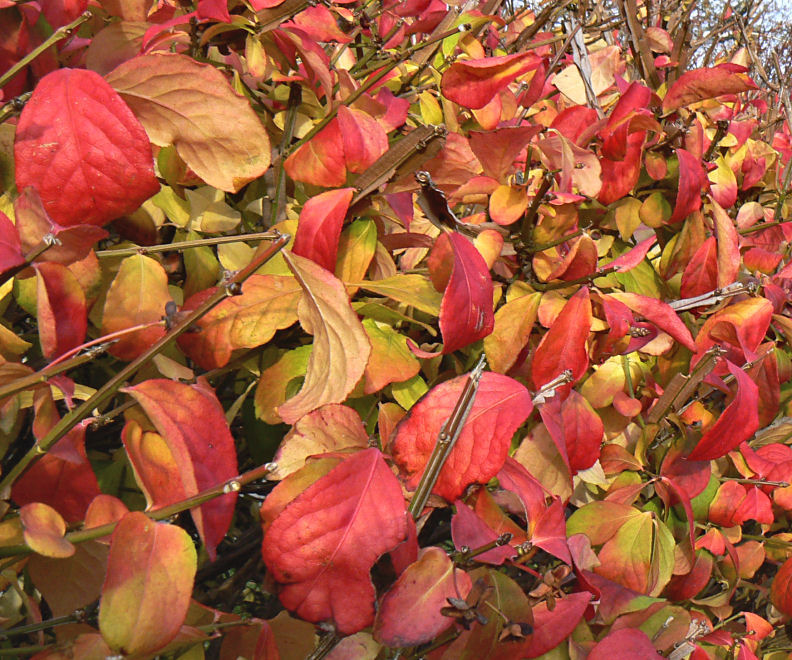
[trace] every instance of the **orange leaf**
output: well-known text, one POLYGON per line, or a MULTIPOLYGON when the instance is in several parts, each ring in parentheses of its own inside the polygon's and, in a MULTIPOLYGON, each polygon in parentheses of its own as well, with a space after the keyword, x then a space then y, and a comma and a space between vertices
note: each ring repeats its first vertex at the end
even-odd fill
POLYGON ((514 298, 498 309, 494 316, 494 328, 492 333, 484 338, 484 348, 491 370, 498 373, 506 373, 516 362, 522 349, 526 346, 537 315, 541 294, 534 293, 514 298))
POLYGON ((75 548, 64 536, 66 529, 66 523, 57 511, 44 503, 37 502, 23 506, 18 513, 23 526, 24 540, 33 551, 46 557, 61 558, 69 557, 74 554, 75 548))
MULTIPOLYGON (((302 292, 294 277, 274 275, 253 275, 243 285, 241 294, 227 298, 199 320, 196 325, 200 332, 182 334, 177 340, 180 348, 203 368, 209 369, 226 366, 234 350, 260 346, 268 342, 277 330, 289 327, 297 321, 297 306, 302 292)), ((217 290, 213 288, 195 294, 186 301, 182 311, 195 309, 217 290)))
MULTIPOLYGON (((102 320, 102 330, 104 334, 116 332, 141 324, 156 322, 165 316, 165 306, 171 299, 167 283, 167 275, 161 264, 153 258, 142 255, 134 255, 124 259, 107 294, 102 320)), ((122 337, 110 347, 109 352, 120 359, 130 361, 146 350, 166 333, 164 326, 153 326, 122 337)))
POLYGON ((112 536, 106 576, 102 591, 99 613, 99 628, 105 640, 113 650, 130 655, 147 655, 165 646, 176 636, 187 615, 197 564, 197 557, 193 543, 188 534, 177 526, 154 522, 140 512, 130 512, 119 522, 112 536))
POLYGON ((229 192, 235 192, 264 173, 270 166, 270 142, 267 133, 247 99, 235 92, 221 72, 212 65, 200 63, 182 54, 152 53, 136 57, 123 63, 108 74, 107 80, 126 102, 143 125, 152 143, 161 146, 174 145, 178 154, 193 171, 210 186, 229 192))
POLYGON ((277 464, 277 468, 268 474, 269 479, 281 480, 302 467, 309 456, 355 449, 367 449, 369 438, 359 414, 351 408, 337 404, 328 404, 300 418, 282 440, 273 459, 277 464))
POLYGON ((721 288, 727 286, 735 281, 740 268, 739 238, 733 221, 717 201, 712 200, 712 215, 715 227, 715 235, 717 239, 717 263, 718 267, 717 282, 717 287, 721 288))
POLYGON ((327 187, 337 187, 346 184, 347 172, 344 157, 344 147, 338 121, 336 118, 310 140, 301 146, 287 158, 284 164, 284 169, 292 179, 318 186, 327 187))
POLYGON ((81 286, 70 270, 61 264, 45 262, 36 264, 37 280, 37 313, 42 353, 49 359, 55 358, 79 345, 84 341, 87 328, 87 309, 85 296, 81 286))
POLYGON ((371 352, 371 345, 360 321, 352 309, 343 284, 335 276, 311 261, 300 256, 284 252, 284 258, 303 289, 303 296, 297 311, 303 328, 314 335, 313 346, 304 382, 300 392, 278 408, 278 413, 285 423, 292 424, 303 415, 327 403, 341 403, 353 389, 363 374, 371 352))

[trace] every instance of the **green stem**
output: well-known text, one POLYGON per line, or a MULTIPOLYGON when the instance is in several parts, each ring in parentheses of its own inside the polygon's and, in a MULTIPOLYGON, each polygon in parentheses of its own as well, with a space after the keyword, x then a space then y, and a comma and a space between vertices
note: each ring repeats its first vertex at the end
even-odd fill
POLYGON ((34 60, 52 46, 70 35, 73 30, 83 23, 90 19, 93 15, 91 11, 85 11, 78 17, 74 21, 55 30, 52 35, 20 60, 0 77, 0 87, 4 86, 16 75, 20 72, 34 60))
POLYGON ((0 484, 0 492, 5 492, 30 465, 44 454, 82 420, 91 414, 93 410, 101 406, 112 398, 118 389, 144 365, 172 343, 198 320, 227 297, 260 267, 278 253, 291 240, 289 235, 281 235, 265 250, 261 252, 249 264, 230 279, 225 286, 218 287, 215 293, 194 310, 189 313, 174 327, 149 349, 120 371, 84 402, 76 407, 65 416, 5 474, 0 484))
MULTIPOLYGON (((293 138, 294 128, 296 123, 297 111, 302 100, 302 93, 301 86, 297 83, 291 83, 288 104, 288 110, 280 147, 280 154, 286 153, 293 138)), ((275 191, 272 203, 270 220, 273 225, 278 222, 281 211, 281 198, 285 196, 285 171, 283 158, 279 158, 275 165, 275 191)))
POLYGON ((166 252, 176 252, 188 249, 223 244, 251 241, 273 240, 278 236, 269 231, 231 236, 224 236, 186 241, 177 243, 149 246, 138 246, 126 248, 102 250, 94 252, 97 258, 110 258, 152 254, 166 252))

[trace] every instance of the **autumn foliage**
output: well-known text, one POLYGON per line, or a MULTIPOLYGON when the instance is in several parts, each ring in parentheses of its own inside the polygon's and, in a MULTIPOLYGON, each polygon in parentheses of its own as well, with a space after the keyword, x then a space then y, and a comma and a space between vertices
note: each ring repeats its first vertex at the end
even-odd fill
POLYGON ((333 659, 696 658, 784 658, 792 649, 785 626, 792 617, 792 256, 792 107, 787 87, 768 81, 745 27, 727 12, 722 22, 734 45, 700 55, 690 43, 687 4, 617 0, 611 17, 585 4, 556 3, 532 10, 507 2, 240 0, 0 0, 0 612, 0 648, 40 659, 122 657, 333 659))

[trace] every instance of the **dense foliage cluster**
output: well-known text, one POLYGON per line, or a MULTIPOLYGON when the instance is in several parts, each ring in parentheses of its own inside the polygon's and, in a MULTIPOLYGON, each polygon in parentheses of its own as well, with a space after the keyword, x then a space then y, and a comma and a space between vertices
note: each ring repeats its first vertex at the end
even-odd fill
POLYGON ((696 2, 549 3, 533 8, 510 2, 239 0, 0 0, 0 459, 0 649, 39 659, 127 657, 341 659, 783 658, 792 650, 784 624, 792 614, 792 349, 792 110, 783 60, 761 51, 747 10, 729 11, 695 46, 696 2))

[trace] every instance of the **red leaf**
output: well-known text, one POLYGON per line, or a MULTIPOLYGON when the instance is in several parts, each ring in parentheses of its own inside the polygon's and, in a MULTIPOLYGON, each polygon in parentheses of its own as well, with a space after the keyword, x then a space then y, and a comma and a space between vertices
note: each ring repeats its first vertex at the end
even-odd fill
POLYGON ((568 300, 548 331, 542 339, 534 354, 532 366, 532 376, 534 387, 539 388, 560 375, 564 371, 568 369, 572 371, 572 382, 577 381, 585 372, 589 363, 586 348, 586 344, 591 324, 591 305, 588 287, 583 287, 568 300))
MULTIPOLYGON (((455 548, 459 550, 464 547, 475 549, 495 541, 499 536, 479 515, 458 499, 454 504, 456 511, 451 520, 451 532, 455 548)), ((517 555, 515 549, 509 545, 505 545, 491 549, 475 556, 476 561, 496 565, 500 565, 517 555)))
POLYGON ((657 652, 647 634, 639 629, 624 628, 611 632, 593 647, 587 656, 587 660, 612 660, 619 657, 628 658, 626 657, 640 658, 644 660, 650 660, 663 658, 657 652))
POLYGON ((375 621, 373 633, 376 640, 389 647, 417 646, 433 639, 452 625, 453 620, 440 612, 447 605, 447 598, 465 598, 473 585, 468 573, 456 568, 445 551, 434 546, 423 549, 418 560, 406 568, 395 583, 383 596, 375 621))
POLYGON ((267 529, 262 546, 263 559, 275 580, 281 584, 280 599, 284 606, 305 620, 313 622, 332 621, 342 635, 352 634, 371 624, 374 617, 375 590, 369 575, 371 568, 378 558, 406 539, 408 531, 405 506, 400 485, 376 448, 357 453, 307 488, 283 510, 267 529))
POLYGON ((198 0, 197 13, 197 18, 204 20, 213 20, 225 23, 231 23, 231 18, 228 9, 228 4, 227 0, 198 0))
POLYGON ((548 609, 547 603, 543 602, 533 608, 534 625, 534 631, 529 641, 515 657, 528 658, 536 658, 553 649, 569 636, 581 620, 592 596, 587 592, 578 592, 566 596, 556 601, 552 610, 548 609))
POLYGON ((556 497, 548 508, 544 510, 533 525, 533 519, 529 522, 534 526, 529 540, 533 545, 542 549, 570 565, 573 563, 566 537, 566 521, 563 507, 559 498, 556 497))
POLYGON ((604 157, 600 159, 602 187, 597 198, 602 204, 607 205, 624 197, 634 188, 638 181, 641 170, 641 158, 646 132, 642 131, 631 133, 627 136, 625 156, 623 160, 612 160, 604 157))
POLYGON ((362 173, 388 150, 388 139, 384 130, 376 120, 362 111, 348 108, 342 105, 338 112, 338 120, 342 138, 346 166, 349 172, 362 173))
MULTIPOLYGON (((124 389, 136 399, 167 443, 181 470, 181 479, 186 491, 190 496, 234 477, 238 473, 235 447, 222 407, 211 389, 202 384, 188 385, 165 379, 152 379, 124 389)), ((211 559, 216 558, 216 547, 225 535, 230 525, 236 500, 236 493, 227 493, 191 510, 192 517, 211 559)))
MULTIPOLYGON (((533 407, 530 394, 520 383, 506 376, 486 371, 482 376, 474 403, 460 436, 441 472, 433 492, 451 501, 455 500, 470 483, 485 483, 499 472, 505 461, 512 436, 532 411, 533 407)), ((408 416, 399 423, 391 445, 394 459, 408 479, 408 487, 415 489, 443 424, 448 420, 467 379, 461 376, 435 386, 412 408, 408 416)))
POLYGON ((741 356, 748 360, 757 359, 756 351, 767 331, 773 314, 773 305, 767 298, 751 297, 732 304, 709 317, 699 331, 696 340, 697 354, 691 365, 695 364, 708 348, 716 344, 725 344, 727 348, 731 346, 742 352, 741 356))
POLYGON ((665 303, 656 299, 628 292, 612 292, 609 296, 629 307, 632 311, 641 315, 668 334, 685 347, 695 351, 696 347, 690 332, 671 307, 665 303))
POLYGON ((323 187, 334 187, 343 186, 346 182, 347 173, 344 157, 344 147, 338 119, 332 121, 319 133, 289 156, 284 163, 284 168, 291 179, 323 187))
POLYGON ((701 194, 709 188, 709 181, 699 159, 684 149, 677 149, 676 153, 678 158, 679 170, 678 190, 672 215, 668 220, 668 224, 674 224, 682 221, 691 213, 701 208, 702 201, 701 194))
POLYGON ((739 444, 752 436, 759 426, 757 407, 758 403, 758 387, 744 371, 727 360, 727 365, 730 372, 736 379, 737 387, 735 397, 720 415, 717 420, 704 434, 688 458, 692 460, 713 460, 725 455, 730 451, 737 448, 739 444))
POLYGON ((599 456, 600 448, 604 435, 604 429, 603 422, 585 398, 576 391, 572 389, 568 396, 561 405, 561 419, 566 450, 569 460, 569 466, 573 476, 579 471, 587 469, 595 463, 599 456))
POLYGON ((85 450, 85 425, 80 424, 63 438, 45 455, 23 474, 13 485, 11 495, 13 500, 20 506, 32 502, 40 502, 48 504, 61 514, 68 522, 76 522, 83 519, 91 502, 101 491, 85 450))
POLYGON ((116 652, 123 650, 124 655, 145 656, 163 647, 176 636, 187 615, 197 563, 195 548, 188 534, 178 526, 154 522, 141 512, 130 512, 119 522, 112 536, 105 581, 103 586, 99 612, 99 627, 105 640, 116 652))
POLYGON ((505 127, 486 132, 471 131, 469 137, 470 147, 480 162, 485 175, 502 182, 509 173, 515 160, 533 137, 540 132, 541 126, 537 125, 505 127))
MULTIPOLYGON (((697 249, 692 258, 687 264, 683 273, 679 294, 683 297, 694 297, 715 289, 717 285, 717 269, 716 238, 711 236, 704 241, 697 249)), ((739 268, 739 258, 736 264, 739 268)))
POLYGON ((616 272, 622 273, 627 272, 638 266, 643 260, 649 250, 653 247, 657 240, 657 236, 654 235, 642 241, 626 252, 603 267, 603 269, 615 269, 616 272))
POLYGON ((792 558, 788 558, 783 564, 776 574, 770 589, 770 599, 774 606, 786 616, 792 617, 792 558))
POLYGON ((331 272, 335 270, 339 239, 346 214, 355 189, 351 188, 343 188, 322 193, 308 200, 301 210, 292 253, 308 258, 331 272))
POLYGON ((59 264, 46 262, 34 265, 37 272, 37 313, 42 353, 49 359, 57 357, 81 344, 84 340, 87 328, 87 306, 83 290, 76 278, 68 268, 59 264))
POLYGON ((19 191, 30 185, 38 191, 48 213, 61 225, 89 224, 102 225, 122 215, 132 212, 160 189, 154 174, 152 152, 146 132, 119 95, 96 72, 64 68, 50 73, 39 82, 19 119, 15 142, 16 184, 19 191))
POLYGON ((495 96, 498 92, 506 87, 518 77, 538 67, 542 61, 535 53, 519 53, 512 55, 455 62, 444 72, 441 82, 442 93, 448 99, 470 109, 484 108, 495 96))
POLYGON ((5 214, 0 211, 0 274, 25 263, 25 259, 21 250, 20 240, 15 226, 5 214))
POLYGON ((437 242, 449 241, 454 254, 454 266, 443 296, 440 311, 439 323, 444 342, 443 353, 451 353, 485 337, 491 333, 494 327, 493 298, 493 284, 486 262, 476 248, 463 236, 454 232, 441 234, 437 242))
POLYGON ((49 0, 41 5, 41 10, 52 28, 56 29, 74 20, 87 9, 88 0, 49 0))
POLYGON ((717 67, 695 69, 682 74, 674 83, 668 91, 663 101, 663 110, 667 113, 680 107, 708 99, 728 94, 734 94, 750 90, 757 89, 755 84, 744 72, 744 68, 726 64, 717 67))

